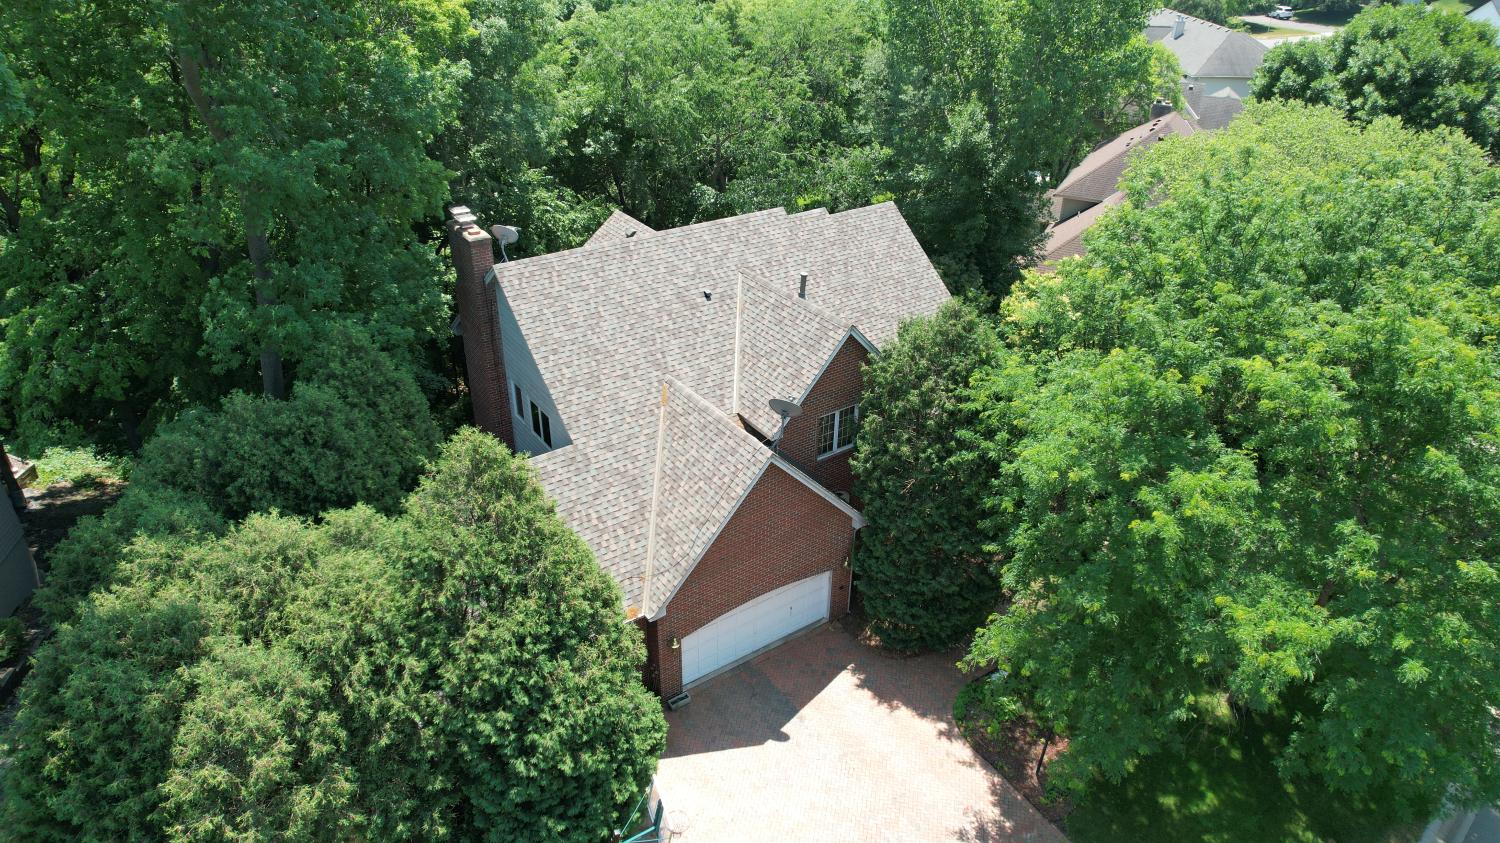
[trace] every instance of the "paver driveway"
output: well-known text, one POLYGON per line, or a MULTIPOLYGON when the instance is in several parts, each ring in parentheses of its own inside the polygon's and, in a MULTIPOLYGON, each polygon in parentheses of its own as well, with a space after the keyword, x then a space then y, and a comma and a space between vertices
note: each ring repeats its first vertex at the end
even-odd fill
POLYGON ((679 843, 858 841, 1062 841, 1063 837, 967 745, 952 720, 951 704, 964 679, 948 654, 895 659, 863 645, 846 632, 829 626, 782 646, 693 690, 690 706, 668 714, 668 747, 659 767, 658 782, 679 843))

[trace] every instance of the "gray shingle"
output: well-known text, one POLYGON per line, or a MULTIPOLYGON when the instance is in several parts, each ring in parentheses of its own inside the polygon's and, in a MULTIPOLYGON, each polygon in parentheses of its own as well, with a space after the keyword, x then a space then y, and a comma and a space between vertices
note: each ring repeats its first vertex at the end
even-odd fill
POLYGON ((669 506, 657 512, 661 552, 655 554, 652 592, 660 598, 675 589, 673 578, 687 575, 681 560, 698 548, 693 537, 716 528, 721 500, 737 501, 751 479, 744 468, 745 447, 769 459, 769 451, 735 423, 736 327, 740 329, 741 412, 768 435, 776 431, 766 399, 801 396, 852 325, 877 345, 894 337, 900 320, 935 312, 949 294, 895 206, 889 203, 830 215, 820 210, 791 215, 777 209, 626 238, 618 232, 635 221, 616 213, 585 247, 498 265, 495 275, 573 443, 533 460, 562 517, 583 537, 624 590, 627 607, 640 607, 655 478, 661 387, 668 382, 674 409, 660 488, 669 506), (808 298, 797 298, 798 275, 809 273, 808 298))
POLYGON ((1045 271, 1051 271, 1058 261, 1068 257, 1081 256, 1087 251, 1083 241, 1083 235, 1106 211, 1124 201, 1126 195, 1122 192, 1117 192, 1095 206, 1060 223, 1055 224, 1048 229, 1048 239, 1043 251, 1043 262, 1039 268, 1045 271))
POLYGON ((1196 130, 1180 113, 1174 112, 1131 129, 1097 148, 1064 177, 1057 187, 1052 190, 1054 214, 1058 212, 1062 198, 1091 202, 1102 202, 1118 190, 1120 181, 1133 153, 1171 136, 1191 136, 1196 130))
POLYGON ((1169 9, 1161 9, 1150 18, 1146 31, 1147 40, 1161 43, 1175 54, 1185 75, 1196 77, 1219 77, 1249 79, 1255 74, 1269 48, 1258 40, 1242 32, 1169 9), (1173 37, 1174 26, 1179 14, 1184 20, 1184 31, 1182 37, 1173 37))
POLYGON ((646 237, 655 233, 653 229, 620 210, 615 209, 583 246, 587 247, 612 243, 635 237, 646 237))

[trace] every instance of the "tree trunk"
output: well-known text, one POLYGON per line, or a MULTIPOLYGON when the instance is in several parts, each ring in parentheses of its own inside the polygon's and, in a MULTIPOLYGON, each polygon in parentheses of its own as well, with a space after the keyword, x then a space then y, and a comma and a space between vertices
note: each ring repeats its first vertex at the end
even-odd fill
POLYGON ((1034 771, 1034 777, 1039 788, 1042 786, 1042 775, 1045 765, 1047 752, 1054 735, 1052 730, 1048 729, 1045 736, 1034 771))
MULTIPOLYGON (((261 307, 272 307, 278 303, 273 289, 269 264, 270 258, 270 249, 267 236, 262 232, 252 229, 247 219, 246 233, 255 284, 256 304, 261 307)), ((266 395, 279 399, 285 398, 285 382, 283 365, 279 349, 273 342, 265 341, 260 352, 260 362, 263 379, 263 389, 266 395)))
MULTIPOLYGON (((241 203, 248 252, 252 267, 257 306, 270 307, 278 303, 273 288, 270 268, 271 252, 268 236, 261 226, 253 220, 248 194, 242 192, 241 203)), ((228 132, 219 121, 212 102, 202 87, 201 68, 198 58, 192 50, 178 49, 178 62, 184 91, 216 143, 222 144, 229 139, 228 132)), ((285 382, 283 366, 279 348, 273 343, 267 341, 262 344, 260 359, 264 393, 275 398, 285 398, 285 382)))
POLYGON ((1331 579, 1326 579, 1321 587, 1320 592, 1316 600, 1316 606, 1326 608, 1334 595, 1335 589, 1335 582, 1331 579))

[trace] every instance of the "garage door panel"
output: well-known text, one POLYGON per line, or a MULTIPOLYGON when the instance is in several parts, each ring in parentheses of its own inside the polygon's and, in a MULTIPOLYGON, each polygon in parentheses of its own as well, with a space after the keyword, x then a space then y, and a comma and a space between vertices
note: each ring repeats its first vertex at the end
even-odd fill
POLYGON ((827 619, 831 585, 831 573, 825 572, 757 597, 728 612, 682 639, 683 684, 687 684, 737 661, 790 634, 827 619))

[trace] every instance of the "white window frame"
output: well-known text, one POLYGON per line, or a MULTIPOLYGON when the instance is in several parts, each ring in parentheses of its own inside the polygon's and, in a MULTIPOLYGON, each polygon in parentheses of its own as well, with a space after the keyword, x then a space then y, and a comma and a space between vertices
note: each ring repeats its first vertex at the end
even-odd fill
POLYGON ((851 450, 855 444, 855 439, 851 438, 847 445, 839 446, 844 428, 841 420, 844 413, 853 412, 854 426, 857 428, 860 417, 860 408, 858 404, 838 408, 832 412, 819 417, 817 428, 814 433, 818 438, 815 446, 821 449, 821 431, 823 427, 823 421, 831 417, 833 421, 833 428, 832 449, 825 452, 820 451, 816 457, 819 461, 851 450))

